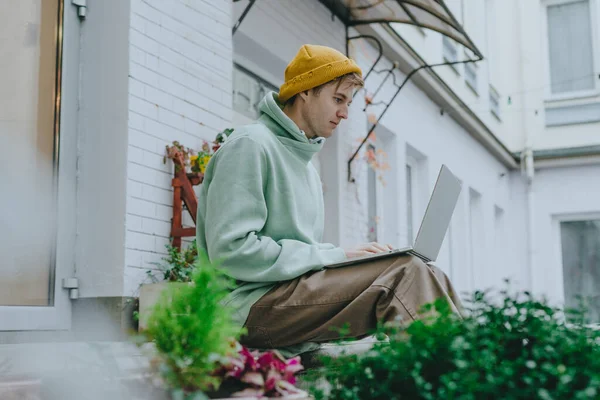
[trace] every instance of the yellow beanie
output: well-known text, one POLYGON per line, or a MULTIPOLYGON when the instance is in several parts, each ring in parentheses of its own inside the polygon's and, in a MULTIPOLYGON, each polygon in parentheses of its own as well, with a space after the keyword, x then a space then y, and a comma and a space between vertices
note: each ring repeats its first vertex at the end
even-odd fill
POLYGON ((279 96, 279 102, 284 103, 293 96, 299 93, 313 88, 328 82, 346 74, 354 72, 362 77, 362 72, 356 63, 337 50, 324 46, 306 44, 302 46, 296 56, 288 65, 285 71, 285 83, 280 87, 279 96))

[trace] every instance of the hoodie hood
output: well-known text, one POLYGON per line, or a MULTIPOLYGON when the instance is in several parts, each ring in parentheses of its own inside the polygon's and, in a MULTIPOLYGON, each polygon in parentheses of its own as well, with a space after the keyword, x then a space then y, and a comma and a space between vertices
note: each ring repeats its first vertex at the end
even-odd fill
POLYGON ((325 138, 308 139, 304 133, 283 111, 282 106, 279 102, 277 93, 273 92, 268 92, 259 104, 259 110, 261 114, 258 121, 266 126, 270 131, 274 133, 278 140, 289 149, 307 162, 309 162, 316 153, 321 150, 325 142, 325 138))

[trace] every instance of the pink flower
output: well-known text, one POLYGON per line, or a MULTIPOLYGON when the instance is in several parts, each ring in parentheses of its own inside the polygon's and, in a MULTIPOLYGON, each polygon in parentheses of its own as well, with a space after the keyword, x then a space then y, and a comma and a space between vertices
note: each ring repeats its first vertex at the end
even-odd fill
POLYGON ((266 396, 279 397, 299 392, 294 385, 296 382, 295 374, 303 370, 303 367, 300 362, 300 356, 287 360, 278 351, 269 351, 262 353, 255 351, 252 352, 242 345, 238 352, 237 356, 229 358, 227 362, 214 372, 216 376, 222 376, 224 380, 233 379, 248 386, 243 390, 233 394, 233 397, 248 396, 266 396))
POLYGON ((241 380, 242 382, 247 383, 254 386, 261 387, 262 387, 266 386, 265 381, 263 375, 259 372, 247 372, 242 376, 241 380))
POLYGON ((225 375, 225 377, 240 378, 242 375, 245 369, 245 365, 244 361, 239 358, 230 358, 229 363, 227 367, 228 371, 225 375))
POLYGON ((256 355, 251 352, 245 347, 242 347, 242 349, 239 353, 244 361, 245 366, 245 370, 252 371, 254 371, 258 369, 259 364, 256 361, 255 356, 256 355))
POLYGON ((287 361, 284 372, 284 380, 292 384, 296 384, 296 379, 295 374, 304 369, 300 362, 300 357, 298 356, 287 361))
POLYGON ((262 354, 258 359, 258 364, 260 369, 264 371, 268 371, 272 369, 283 372, 285 368, 285 362, 283 358, 280 354, 272 351, 270 351, 262 354))

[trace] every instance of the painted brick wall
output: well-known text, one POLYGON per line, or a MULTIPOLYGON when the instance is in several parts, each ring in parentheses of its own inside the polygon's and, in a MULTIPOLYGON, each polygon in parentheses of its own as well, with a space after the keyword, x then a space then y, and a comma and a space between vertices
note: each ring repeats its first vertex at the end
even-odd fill
POLYGON ((133 295, 153 262, 158 262, 165 253, 165 245, 169 242, 170 222, 172 215, 172 162, 163 163, 165 146, 175 140, 191 148, 200 149, 203 140, 212 140, 217 132, 231 125, 232 46, 231 35, 231 2, 227 0, 131 0, 129 91, 129 145, 128 166, 125 295, 133 295))

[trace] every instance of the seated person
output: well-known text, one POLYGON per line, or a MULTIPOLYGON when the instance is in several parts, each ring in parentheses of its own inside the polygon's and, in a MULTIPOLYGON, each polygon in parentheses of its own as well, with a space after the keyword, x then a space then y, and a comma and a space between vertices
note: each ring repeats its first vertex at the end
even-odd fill
POLYGON ((462 307, 446 274, 412 256, 390 257, 338 268, 326 268, 328 264, 392 249, 376 242, 346 249, 322 241, 324 226, 324 209, 322 187, 319 175, 310 161, 332 134, 342 119, 347 119, 354 91, 363 86, 362 72, 355 62, 336 50, 323 46, 303 45, 285 70, 285 82, 278 93, 268 93, 259 105, 261 115, 255 123, 237 128, 212 158, 207 168, 199 197, 197 223, 197 242, 212 261, 223 260, 221 266, 239 283, 226 302, 235 309, 235 320, 247 329, 247 335, 241 339, 242 344, 255 348, 287 348, 291 354, 315 349, 315 343, 339 339, 337 328, 349 327, 349 337, 362 337, 374 331, 378 323, 398 319, 409 321, 419 318, 420 307, 439 298, 447 299, 456 313, 462 307))

